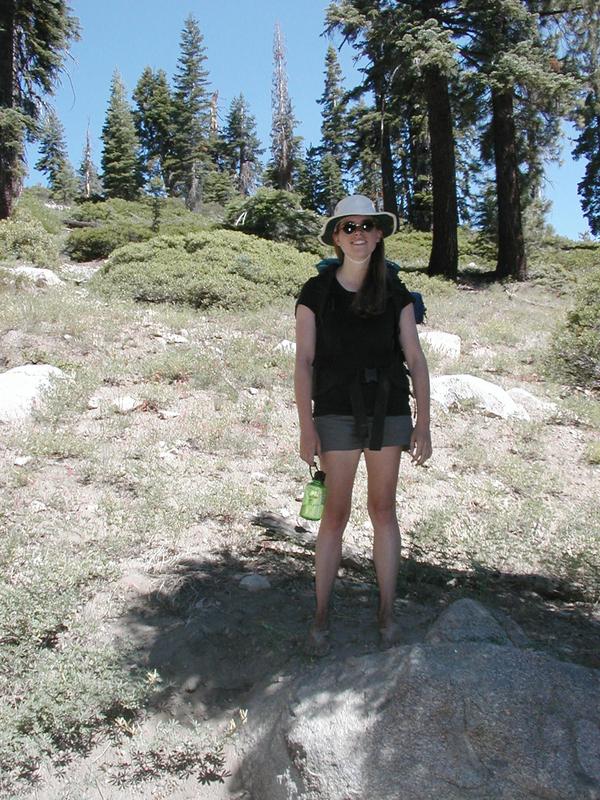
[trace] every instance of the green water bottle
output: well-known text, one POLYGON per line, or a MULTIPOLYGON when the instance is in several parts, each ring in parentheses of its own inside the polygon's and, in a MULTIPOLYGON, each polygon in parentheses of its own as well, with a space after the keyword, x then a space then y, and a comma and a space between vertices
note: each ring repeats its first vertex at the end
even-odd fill
POLYGON ((326 474, 316 468, 316 463, 309 467, 311 477, 311 481, 306 485, 304 492, 303 499, 300 511, 300 516, 308 520, 316 521, 321 519, 326 497, 326 488, 324 484, 326 476, 326 474), (313 468, 315 469, 314 475, 313 468))

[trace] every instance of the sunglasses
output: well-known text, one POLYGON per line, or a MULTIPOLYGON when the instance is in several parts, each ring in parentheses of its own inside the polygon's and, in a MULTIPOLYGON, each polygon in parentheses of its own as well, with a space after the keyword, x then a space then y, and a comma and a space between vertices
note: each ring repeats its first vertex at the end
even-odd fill
POLYGON ((345 234, 349 235, 353 234, 357 230, 361 230, 365 232, 369 232, 376 228, 374 221, 370 219, 367 219, 359 223, 348 221, 339 226, 338 231, 342 230, 345 234))

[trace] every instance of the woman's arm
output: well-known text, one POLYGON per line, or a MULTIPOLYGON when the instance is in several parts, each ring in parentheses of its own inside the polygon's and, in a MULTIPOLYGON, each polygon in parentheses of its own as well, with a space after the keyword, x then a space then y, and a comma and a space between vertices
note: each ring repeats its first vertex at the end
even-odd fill
POLYGON ((420 344, 414 314, 413 305, 410 303, 402 309, 400 316, 400 342, 411 377, 413 392, 415 398, 417 414, 414 428, 410 444, 410 452, 414 463, 421 466, 432 455, 432 449, 430 429, 430 391, 428 366, 420 344))
POLYGON ((314 312, 306 306, 299 304, 296 310, 296 353, 294 379, 295 396, 300 428, 300 457, 311 466, 314 462, 315 455, 320 455, 320 444, 312 414, 312 378, 316 339, 316 325, 314 312))

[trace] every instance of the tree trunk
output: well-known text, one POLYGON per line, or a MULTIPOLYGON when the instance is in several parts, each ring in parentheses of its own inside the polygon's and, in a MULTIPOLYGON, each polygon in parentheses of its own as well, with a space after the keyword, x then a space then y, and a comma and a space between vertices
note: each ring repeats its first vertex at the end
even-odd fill
POLYGON ((384 94, 378 92, 376 96, 376 107, 381 108, 381 116, 378 139, 381 173, 382 196, 383 202, 383 210, 392 213, 398 218, 398 209, 394 173, 394 167, 390 135, 389 125, 385 119, 385 98, 384 94))
POLYGON ((425 78, 429 128, 431 143, 431 160, 433 207, 433 238, 428 270, 429 276, 440 275, 455 280, 458 272, 458 254, 457 231, 458 220, 456 186, 456 174, 453 127, 447 79, 435 68, 431 68, 426 71, 425 78))
POLYGON ((3 2, 0 11, 0 114, 2 115, 0 129, 0 219, 6 219, 11 212, 14 200, 19 190, 17 155, 18 149, 10 145, 10 141, 14 136, 15 131, 8 119, 8 110, 14 108, 14 77, 13 70, 14 48, 14 3, 3 2))
POLYGON ((431 198, 431 145, 426 123, 421 112, 417 115, 417 108, 413 113, 409 112, 407 125, 408 129, 408 135, 407 148, 409 152, 410 186, 412 191, 408 195, 407 218, 409 223, 418 231, 430 232, 433 224, 431 198))
POLYGON ((382 127, 381 154, 381 162, 383 205, 383 210, 392 213, 397 217, 398 211, 394 173, 394 167, 389 128, 389 124, 385 123, 382 127))
POLYGON ((498 250, 496 272, 497 279, 511 277, 517 280, 525 280, 527 276, 527 267, 521 215, 521 209, 515 126, 513 111, 513 95, 511 90, 492 89, 492 122, 495 159, 498 214, 498 250))

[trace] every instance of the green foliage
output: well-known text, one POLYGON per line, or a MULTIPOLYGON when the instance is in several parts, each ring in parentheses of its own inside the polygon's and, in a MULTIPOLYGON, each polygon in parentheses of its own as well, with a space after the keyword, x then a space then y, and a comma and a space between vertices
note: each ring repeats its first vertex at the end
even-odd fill
POLYGON ((206 151, 210 128, 210 95, 208 89, 208 72, 205 65, 206 57, 202 34, 195 18, 190 14, 186 19, 181 35, 180 46, 180 54, 174 79, 174 89, 172 100, 173 130, 174 134, 168 162, 169 182, 168 186, 170 193, 185 197, 187 208, 194 209, 202 200, 200 181, 205 169, 206 151))
POLYGON ((253 196, 245 200, 238 200, 231 203, 226 210, 226 223, 248 233, 278 242, 288 242, 294 244, 299 250, 315 252, 318 248, 317 236, 320 228, 320 220, 315 213, 302 208, 299 196, 283 190, 262 188, 253 196))
POLYGON ((302 256, 293 248, 282 244, 268 243, 258 238, 232 231, 215 231, 177 236, 158 236, 146 243, 128 245, 115 252, 102 270, 97 273, 92 282, 102 293, 151 302, 183 303, 199 308, 213 308, 236 309, 258 307, 282 296, 293 296, 311 273, 314 256, 302 256))
POLYGON ((25 133, 33 134, 40 109, 47 103, 47 95, 52 94, 62 68, 70 40, 78 38, 78 22, 65 0, 49 3, 42 0, 31 0, 27 3, 3 3, 0 20, 0 51, 3 55, 0 66, 0 218, 7 218, 11 211, 13 203, 19 192, 22 174, 25 133))
POLYGON ((118 225, 107 225, 97 228, 74 229, 69 235, 65 247, 66 252, 74 261, 83 262, 106 258, 116 249, 127 243, 144 241, 152 237, 152 230, 144 225, 122 223, 118 225))
POLYGON ((144 682, 131 673, 113 649, 105 646, 100 647, 82 630, 77 629, 76 616, 81 602, 90 596, 90 589, 98 577, 108 578, 108 561, 95 554, 75 559, 65 550, 27 540, 27 532, 12 528, 11 534, 3 538, 0 554, 2 577, 0 584, 0 661, 11 668, 0 672, 0 791, 9 790, 18 780, 32 777, 44 756, 59 757, 67 750, 86 750, 97 731, 111 723, 117 715, 131 715, 141 704, 145 691, 144 682))
POLYGON ((566 321, 555 333, 548 360, 548 367, 556 376, 571 385, 600 391, 600 264, 588 274, 585 281, 578 286, 575 295, 575 306, 567 315, 566 321))
POLYGON ((110 98, 102 131, 103 151, 102 155, 103 185, 108 196, 130 200, 137 197, 141 184, 141 178, 137 154, 139 145, 132 112, 126 97, 125 88, 118 71, 114 72, 112 80, 110 98))
POLYGON ((32 779, 45 755, 59 760, 69 750, 87 751, 102 728, 107 729, 117 717, 131 717, 142 705, 145 693, 143 683, 131 673, 116 652, 107 646, 87 647, 81 644, 73 644, 57 650, 45 648, 36 650, 24 646, 18 654, 3 646, 3 659, 9 657, 13 668, 11 674, 0 677, 0 692, 4 698, 0 711, 0 790, 9 791, 20 780, 32 779))
MULTIPOLYGON (((118 198, 112 198, 105 201, 91 201, 82 203, 73 211, 72 218, 83 222, 98 223, 99 227, 76 229, 72 230, 67 238, 66 251, 76 261, 94 260, 108 257, 113 250, 130 242, 140 242, 149 239, 155 231, 154 197, 143 200, 129 201, 118 198)), ((181 200, 160 198, 160 222, 159 229, 162 234, 183 234, 206 229, 208 222, 196 213, 188 211, 181 200)))
POLYGON ((56 265, 59 260, 59 253, 56 239, 48 233, 42 224, 31 216, 28 211, 18 209, 13 217, 0 221, 0 258, 10 260, 17 260, 26 261, 40 267, 50 267, 56 265))
POLYGON ((77 179, 68 158, 64 129, 56 113, 51 108, 47 113, 41 133, 39 148, 40 157, 35 166, 37 170, 47 175, 53 199, 61 203, 68 203, 73 200, 77 192, 77 179))
POLYGON ((39 185, 31 187, 25 188, 20 196, 13 215, 17 220, 25 212, 33 219, 42 225, 46 232, 53 235, 63 234, 64 228, 63 222, 65 218, 71 211, 55 207, 48 188, 39 185))

